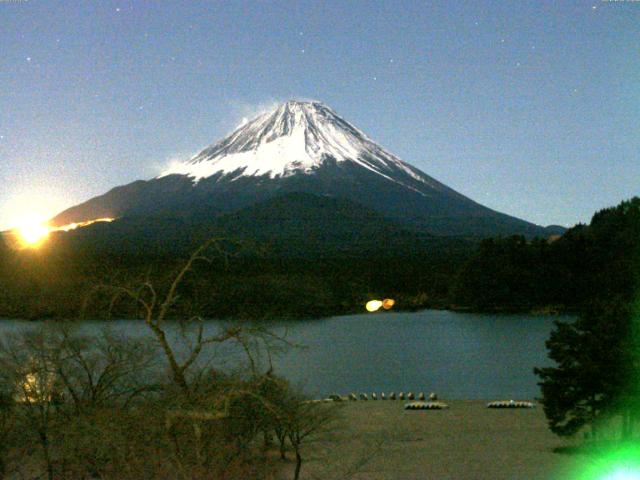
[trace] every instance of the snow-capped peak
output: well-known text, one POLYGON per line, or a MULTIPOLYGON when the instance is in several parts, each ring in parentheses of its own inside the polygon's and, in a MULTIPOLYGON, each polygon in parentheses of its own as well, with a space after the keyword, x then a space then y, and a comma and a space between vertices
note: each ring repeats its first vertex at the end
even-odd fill
POLYGON ((404 183, 393 177, 393 172, 400 170, 414 180, 429 184, 431 179, 372 142, 365 134, 341 118, 331 109, 320 102, 288 101, 272 111, 261 115, 243 124, 227 137, 204 150, 186 162, 172 166, 160 175, 161 177, 173 174, 185 175, 193 178, 195 182, 219 174, 231 180, 244 176, 286 177, 298 173, 312 173, 321 166, 326 159, 341 162, 350 161, 397 183, 404 183))

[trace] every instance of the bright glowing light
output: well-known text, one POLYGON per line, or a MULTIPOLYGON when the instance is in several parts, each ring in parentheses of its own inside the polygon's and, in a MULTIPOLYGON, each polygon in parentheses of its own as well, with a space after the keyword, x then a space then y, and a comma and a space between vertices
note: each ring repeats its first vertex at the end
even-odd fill
POLYGON ((383 309, 388 310, 392 308, 395 304, 395 300, 393 299, 384 299, 382 302, 382 308, 385 308, 383 309))
POLYGON ((640 445, 633 443, 620 444, 607 450, 592 453, 586 457, 586 462, 574 478, 578 480, 640 480, 640 445))
POLYGON ((635 469, 631 468, 623 468, 615 469, 615 471, 603 478, 603 480, 640 480, 640 470, 635 469))
POLYGON ((35 224, 22 227, 18 230, 22 239, 26 244, 31 245, 35 245, 39 243, 47 237, 49 233, 49 229, 44 225, 39 225, 35 224))
POLYGON ((14 401, 21 403, 40 403, 49 402, 53 399, 51 393, 53 389, 54 379, 53 375, 49 374, 27 373, 24 377, 22 381, 17 384, 17 391, 14 396, 14 401))
POLYGON ((20 242, 23 246, 33 248, 38 246, 48 237, 50 230, 46 223, 39 219, 35 218, 31 218, 22 220, 16 229, 20 242))
POLYGON ((16 235, 20 247, 25 248, 36 248, 42 245, 47 239, 51 232, 57 232, 59 231, 66 232, 91 225, 100 222, 112 222, 114 218, 102 218, 80 222, 77 222, 66 225, 55 227, 50 226, 44 221, 35 217, 31 217, 20 222, 17 227, 12 230, 16 235))
POLYGON ((367 303, 365 307, 368 312, 374 312, 378 310, 383 306, 383 302, 379 300, 372 300, 368 302, 367 303))
POLYGON ((102 222, 111 222, 115 219, 106 217, 82 222, 73 223, 53 228, 53 231, 62 231, 66 232, 91 225, 95 223, 102 222))

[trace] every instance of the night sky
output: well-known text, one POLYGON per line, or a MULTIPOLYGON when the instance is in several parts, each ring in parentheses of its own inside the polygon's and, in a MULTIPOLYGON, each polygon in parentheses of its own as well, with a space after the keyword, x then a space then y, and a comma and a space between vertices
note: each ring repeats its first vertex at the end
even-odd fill
POLYGON ((449 186, 487 206, 539 224, 571 224, 588 221, 594 211, 640 193, 640 1, 563 1, 371 2, 367 1, 275 2, 72 1, 0 0, 0 228, 9 228, 20 216, 32 213, 48 216, 118 185, 157 175, 171 160, 187 158, 231 131, 243 119, 270 105, 292 98, 321 100, 390 151, 449 186))

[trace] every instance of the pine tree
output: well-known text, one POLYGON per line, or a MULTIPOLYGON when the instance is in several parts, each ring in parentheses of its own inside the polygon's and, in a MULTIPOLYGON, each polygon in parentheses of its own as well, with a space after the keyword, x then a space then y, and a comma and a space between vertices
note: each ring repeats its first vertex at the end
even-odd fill
POLYGON ((609 301, 592 303, 579 318, 572 322, 556 322, 556 327, 546 344, 549 351, 549 357, 557 363, 555 367, 537 368, 533 371, 541 378, 542 402, 551 431, 562 436, 573 435, 585 426, 590 425, 593 437, 597 437, 597 427, 599 419, 616 415, 623 415, 623 436, 630 437, 633 433, 633 412, 639 400, 638 377, 640 373, 640 343, 638 335, 637 318, 630 304, 619 298, 609 301))

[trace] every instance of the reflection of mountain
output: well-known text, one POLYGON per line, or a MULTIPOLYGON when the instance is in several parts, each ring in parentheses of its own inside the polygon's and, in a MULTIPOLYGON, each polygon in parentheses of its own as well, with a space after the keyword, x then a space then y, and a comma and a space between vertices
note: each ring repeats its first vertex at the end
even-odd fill
POLYGON ((185 163, 174 166, 159 177, 146 181, 138 181, 119 187, 59 214, 53 222, 59 225, 103 217, 128 217, 133 216, 179 218, 189 222, 215 217, 284 194, 299 192, 325 197, 347 199, 411 229, 441 235, 464 235, 485 236, 503 234, 548 235, 544 228, 492 210, 477 203, 442 184, 378 146, 364 134, 321 103, 290 101, 242 126, 226 138, 206 149, 185 163))

